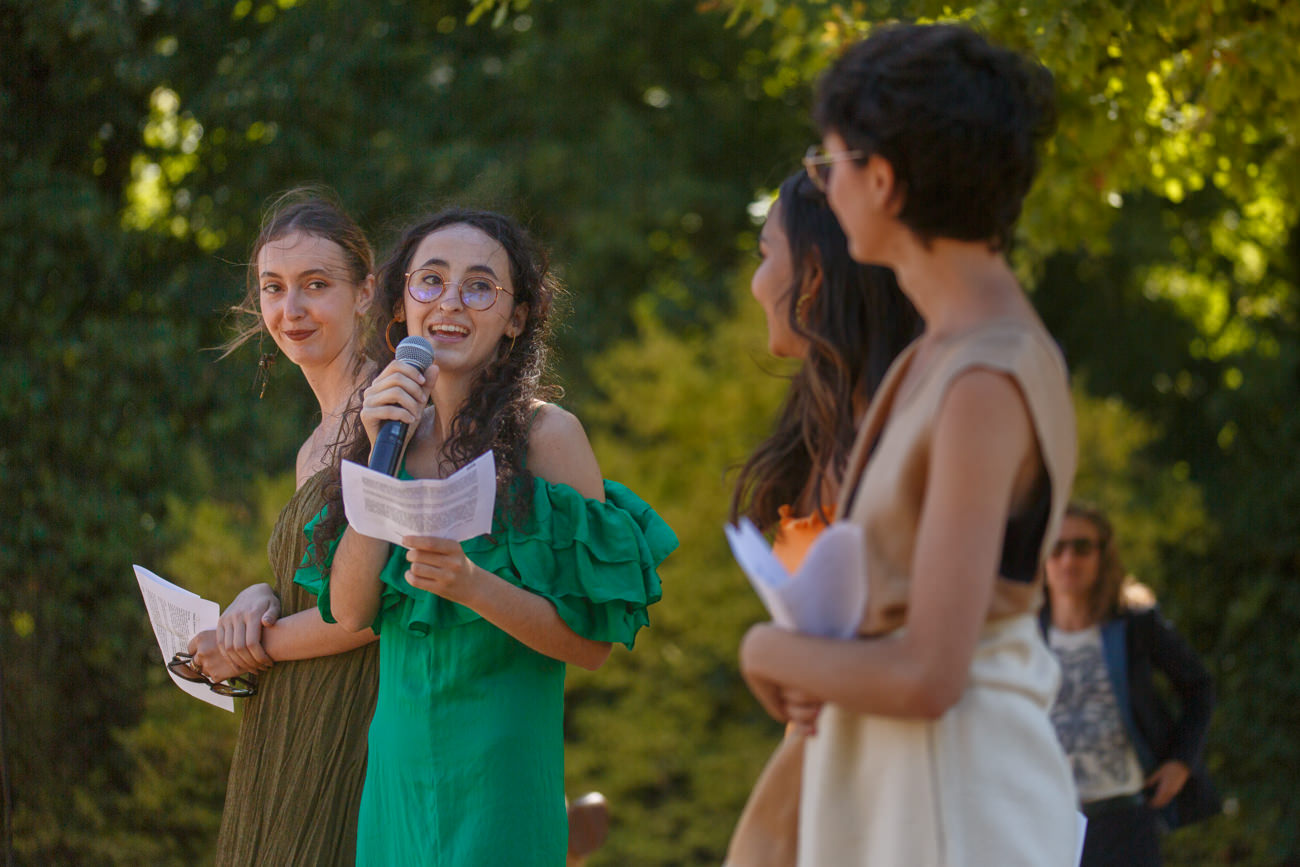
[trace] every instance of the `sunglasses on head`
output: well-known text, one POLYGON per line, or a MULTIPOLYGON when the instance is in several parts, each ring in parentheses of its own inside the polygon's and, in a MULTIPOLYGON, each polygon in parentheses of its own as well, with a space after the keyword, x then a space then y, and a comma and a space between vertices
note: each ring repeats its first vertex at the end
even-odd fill
POLYGON ((1053 546, 1050 553, 1051 557, 1056 558, 1064 555, 1067 549, 1077 556, 1082 557, 1090 555, 1095 551, 1099 550, 1100 546, 1097 540, 1083 537, 1077 538, 1064 538, 1057 541, 1053 546))

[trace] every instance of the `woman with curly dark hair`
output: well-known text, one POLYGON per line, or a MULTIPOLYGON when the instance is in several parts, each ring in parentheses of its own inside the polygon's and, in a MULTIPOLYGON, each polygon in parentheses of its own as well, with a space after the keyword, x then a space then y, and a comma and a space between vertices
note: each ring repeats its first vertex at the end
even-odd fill
POLYGON ((1050 715, 1072 765, 1082 811, 1088 818, 1082 861, 1083 867, 1153 867, 1160 864, 1159 826, 1175 828, 1217 813, 1221 804, 1201 761, 1214 703, 1213 681, 1198 657, 1156 608, 1151 593, 1126 573, 1112 526, 1103 510, 1072 501, 1044 568, 1048 602, 1039 618, 1049 645, 1062 665, 1063 681, 1050 715), (1156 675, 1166 681, 1177 707, 1168 707, 1156 682, 1156 675))
POLYGON ((924 331, 894 362, 866 411, 839 485, 836 519, 859 526, 864 538, 862 582, 866 600, 854 639, 805 636, 766 623, 753 627, 742 642, 740 665, 753 692, 776 719, 817 726, 805 749, 798 848, 799 865, 908 865, 912 867, 1066 867, 1074 862, 1077 820, 1069 769, 1047 715, 1060 673, 1036 626, 1040 567, 1061 520, 1075 471, 1075 435, 1067 371, 1060 351, 1032 308, 1004 254, 1053 114, 1051 74, 1038 63, 990 43, 967 27, 945 24, 883 26, 845 53, 820 83, 815 112, 823 143, 804 163, 826 193, 857 261, 890 267, 924 322, 924 331))
POLYGON ((618 483, 604 481, 582 426, 573 415, 543 399, 550 317, 557 287, 539 247, 512 219, 488 212, 452 208, 412 226, 378 273, 378 337, 388 336, 379 364, 387 364, 366 390, 341 456, 364 463, 383 421, 404 421, 410 428, 400 476, 414 478, 444 478, 491 448, 499 474, 493 531, 462 543, 430 537, 407 537, 403 548, 362 536, 344 525, 339 488, 309 533, 314 554, 295 579, 318 593, 323 616, 353 630, 373 629, 380 634, 381 680, 358 830, 358 859, 361 864, 552 865, 564 862, 566 846, 562 723, 565 662, 595 669, 605 661, 615 640, 629 647, 661 592, 655 567, 677 545, 675 536, 650 507, 618 483), (392 360, 391 346, 406 335, 422 335, 434 345, 436 362, 423 374, 392 360))
MULTIPOLYGON (((775 533, 773 552, 794 573, 819 532, 834 518, 836 495, 861 417, 894 358, 919 332, 920 320, 887 268, 856 263, 848 254, 847 241, 823 194, 802 170, 783 181, 759 236, 759 265, 751 280, 751 291, 766 315, 771 354, 804 360, 792 380, 774 429, 742 466, 732 498, 731 520, 746 515, 763 531, 775 533)), ((735 866, 793 863, 805 731, 792 726, 759 778, 734 832, 726 863, 735 866)))

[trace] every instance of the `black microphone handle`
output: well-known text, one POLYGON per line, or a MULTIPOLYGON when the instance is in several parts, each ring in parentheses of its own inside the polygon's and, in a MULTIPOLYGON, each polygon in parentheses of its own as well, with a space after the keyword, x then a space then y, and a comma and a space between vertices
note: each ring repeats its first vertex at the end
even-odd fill
MULTIPOLYGON (((400 457, 407 433, 408 424, 391 419, 382 423, 371 452, 369 468, 390 476, 396 476, 400 457)), ((396 347, 395 360, 409 365, 422 373, 434 362, 433 345, 425 337, 414 335, 404 338, 396 347)))
POLYGON ((402 421, 388 420, 381 425, 370 457, 369 468, 389 476, 396 476, 400 455, 407 433, 408 425, 402 421))

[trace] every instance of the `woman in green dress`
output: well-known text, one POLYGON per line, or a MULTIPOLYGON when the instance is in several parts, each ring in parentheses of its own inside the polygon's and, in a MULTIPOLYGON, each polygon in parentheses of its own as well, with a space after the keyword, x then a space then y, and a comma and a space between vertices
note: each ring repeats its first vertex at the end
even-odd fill
POLYGON ((490 448, 496 457, 497 496, 492 532, 462 543, 429 537, 406 537, 403 548, 363 536, 344 526, 339 490, 309 529, 309 561, 295 579, 319 595, 322 615, 350 629, 379 632, 381 679, 358 829, 359 864, 560 866, 566 851, 562 724, 565 663, 598 668, 616 640, 629 647, 661 590, 655 568, 677 544, 674 534, 650 507, 621 485, 603 479, 582 426, 573 415, 546 401, 541 387, 555 286, 541 250, 515 221, 494 213, 452 209, 413 225, 379 273, 375 309, 390 344, 410 333, 433 343, 436 363, 422 374, 402 363, 388 363, 366 391, 341 457, 364 464, 381 423, 393 419, 410 425, 401 475, 416 478, 443 478, 490 448))
POLYGON ((204 631, 191 640, 192 666, 214 683, 246 672, 260 672, 257 694, 243 701, 243 716, 233 758, 215 856, 217 865, 285 864, 348 865, 354 863, 356 822, 365 768, 367 730, 378 684, 378 653, 373 632, 352 632, 323 621, 312 595, 291 581, 307 546, 302 527, 324 504, 328 446, 336 440, 344 408, 375 369, 361 351, 363 318, 374 296, 373 255, 363 232, 324 188, 300 188, 284 194, 268 211, 250 259, 248 295, 239 309, 250 319, 230 348, 267 334, 282 354, 300 369, 320 404, 321 420, 297 452, 295 493, 280 514, 267 548, 276 583, 249 586, 223 613, 217 630, 204 631))

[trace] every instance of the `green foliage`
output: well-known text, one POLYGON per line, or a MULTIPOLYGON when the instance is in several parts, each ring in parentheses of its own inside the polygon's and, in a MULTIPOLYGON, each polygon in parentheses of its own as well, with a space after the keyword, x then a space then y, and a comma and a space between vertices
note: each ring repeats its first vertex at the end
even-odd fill
MULTIPOLYGON (((1204 655, 1215 676, 1219 699, 1207 757, 1218 781, 1237 806, 1237 814, 1214 825, 1223 859, 1283 858, 1298 850, 1296 813, 1281 793, 1296 785, 1297 746, 1289 733, 1300 729, 1300 680, 1295 675, 1294 633, 1300 626, 1300 596, 1294 591, 1300 567, 1300 541, 1295 518, 1300 507, 1300 481, 1293 459, 1300 437, 1295 318, 1295 253, 1277 254, 1259 276, 1258 285, 1272 285, 1281 300, 1266 319, 1229 316, 1210 328, 1204 316, 1189 315, 1189 295, 1176 296, 1162 289, 1185 262, 1175 251, 1196 248, 1205 213, 1218 214, 1222 196, 1205 193, 1176 204, 1143 195, 1128 204, 1110 234, 1107 254, 1060 253, 1047 262, 1034 300, 1092 390, 1141 409, 1153 432, 1142 453, 1166 474, 1196 482, 1204 490, 1205 530, 1188 524, 1186 512, 1153 502, 1141 502, 1137 522, 1161 533, 1157 552, 1165 576, 1156 588, 1183 632, 1204 655), (1223 349, 1221 337, 1235 333, 1249 337, 1223 349)), ((1233 260, 1209 253, 1198 265, 1211 283, 1236 287, 1233 260)), ((1236 288, 1228 310, 1251 310, 1252 296, 1236 288)), ((1201 835, 1179 834, 1171 840, 1174 850, 1201 835)), ((1209 309, 1204 294, 1191 309, 1209 309)), ((1129 477, 1135 467, 1118 467, 1129 477)), ((1199 285, 1184 275, 1184 286, 1199 285)))
POLYGON ((464 3, 178 2, 103 5, 4 0, 0 16, 0 276, 6 285, 0 339, 0 480, 7 495, 0 525, 0 658, 4 666, 3 720, 21 852, 32 861, 96 863, 108 857, 91 836, 61 829, 70 804, 88 829, 136 827, 137 774, 156 758, 154 717, 169 711, 144 703, 143 674, 157 665, 129 565, 159 561, 177 541, 189 504, 246 490, 257 473, 287 468, 316 408, 296 374, 279 364, 261 405, 251 398, 256 350, 246 348, 218 366, 204 349, 222 342, 221 313, 240 297, 243 261, 262 205, 278 190, 310 179, 331 183, 382 244, 405 212, 445 198, 506 206, 524 216, 556 251, 584 317, 563 336, 572 382, 586 353, 630 330, 632 300, 642 296, 679 326, 691 325, 727 298, 726 279, 752 190, 780 177, 807 135, 788 123, 788 103, 765 96, 760 81, 774 63, 687 1, 513 5, 516 16, 468 27, 464 3), (667 43, 692 59, 684 64, 660 48, 667 43))
POLYGON ((1127 570, 1161 595, 1172 580, 1166 558, 1174 551, 1187 558, 1203 558, 1212 540, 1212 531, 1199 487, 1189 479, 1186 464, 1167 465, 1153 459, 1146 451, 1160 434, 1154 425, 1137 415, 1117 398, 1094 398, 1080 385, 1074 389, 1079 446, 1079 467, 1072 496, 1098 505, 1106 511, 1116 528, 1121 554, 1127 570))
MULTIPOLYGON (((112 768, 91 765, 89 777, 75 782, 71 801, 58 822, 51 822, 21 800, 16 820, 17 852, 37 863, 54 852, 79 863, 174 865, 210 864, 238 717, 197 701, 173 687, 154 646, 146 669, 137 672, 130 689, 144 700, 141 724, 109 732, 121 757, 112 768)), ((253 485, 253 506, 204 500, 192 505, 170 502, 163 533, 178 542, 155 571, 204 597, 226 602, 247 585, 270 580, 264 547, 280 508, 292 493, 294 481, 291 473, 272 481, 260 480, 253 485)), ((132 626, 151 638, 146 620, 132 626)))
POLYGON ((1174 0, 1164 3, 1020 2, 775 2, 771 0, 720 0, 736 23, 771 26, 770 54, 788 60, 785 85, 804 88, 842 47, 890 18, 968 21, 998 42, 1035 54, 1055 75, 1061 119, 1019 226, 1018 265, 1035 289, 1035 302, 1088 388, 1107 402, 1080 414, 1084 468, 1080 488, 1120 514, 1135 566, 1158 587, 1166 607, 1210 662, 1220 690, 1208 761, 1237 808, 1235 815, 1172 838, 1170 857, 1176 863, 1281 863, 1300 854, 1300 814, 1283 793, 1295 787, 1300 759, 1300 691, 1294 635, 1300 624, 1300 475, 1293 460, 1300 442, 1300 358, 1297 278, 1300 273, 1300 142, 1294 134, 1300 101, 1295 44, 1300 34, 1300 6, 1274 2, 1174 0), (1132 442, 1137 461, 1119 459, 1112 437, 1132 442), (1204 491, 1199 500, 1180 496, 1188 480, 1204 491), (1123 405, 1139 408, 1141 421, 1128 420, 1123 405), (1090 461, 1106 474, 1091 476, 1090 461))
POLYGON ((657 303, 690 321, 725 298, 722 280, 753 186, 781 178, 807 132, 787 123, 789 103, 765 97, 760 82, 774 64, 684 0, 655 0, 636 4, 572 3, 513 4, 510 20, 493 11, 493 25, 466 26, 463 3, 303 3, 286 10, 267 5, 224 26, 177 19, 168 37, 176 45, 154 90, 127 188, 127 223, 238 259, 252 219, 268 192, 313 177, 333 184, 382 239, 406 213, 449 199, 507 207, 532 221, 539 235, 556 248, 570 286, 602 329, 575 329, 564 336, 566 349, 584 353, 628 331, 630 301, 650 289, 659 294, 657 303))
POLYGON ((1016 262, 1077 374, 1082 460, 1078 491, 1111 507, 1122 527, 1130 563, 1213 667, 1220 694, 1208 759, 1235 812, 1171 838, 1169 863, 1281 864, 1300 856, 1300 815, 1290 796, 1300 764, 1300 581, 1300 333, 1297 3, 1181 0, 1160 3, 710 0, 645 0, 631 5, 577 0, 161 2, 109 4, 0 0, 0 372, 0 663, 4 668, 3 725, 14 790, 18 855, 27 863, 202 863, 215 829, 235 719, 184 697, 164 682, 129 567, 138 561, 222 602, 264 573, 268 523, 290 483, 256 481, 288 467, 316 408, 296 372, 278 364, 264 402, 252 400, 253 349, 214 365, 223 311, 240 296, 243 262, 260 207, 278 190, 309 179, 331 183, 383 246, 404 213, 445 198, 507 207, 527 217, 563 266, 576 316, 563 337, 562 371, 608 475, 629 483, 667 516, 684 543, 665 568, 665 594, 635 652, 570 677, 570 793, 599 788, 611 797, 616 829, 594 864, 716 864, 749 785, 780 734, 738 681, 734 653, 745 627, 762 616, 720 535, 730 492, 726 473, 766 432, 785 383, 763 350, 761 316, 737 290, 738 258, 754 244, 746 205, 782 178, 814 134, 806 118, 810 83, 840 47, 889 17, 967 19, 1001 42, 1036 52, 1058 78, 1061 124, 1023 218, 1016 262))
POLYGON ((724 470, 742 460, 768 431, 786 382, 768 371, 762 312, 746 297, 737 314, 698 334, 671 331, 655 318, 642 317, 639 337, 610 349, 592 364, 592 375, 604 395, 583 413, 605 475, 630 485, 658 509, 680 537, 681 547, 662 569, 664 600, 651 610, 651 624, 632 653, 619 652, 597 673, 570 673, 568 775, 571 793, 599 787, 610 800, 615 826, 609 841, 591 864, 684 865, 718 864, 750 786, 782 733, 750 696, 736 671, 735 654, 744 629, 763 618, 762 608, 730 555, 722 533, 731 491, 724 470))

